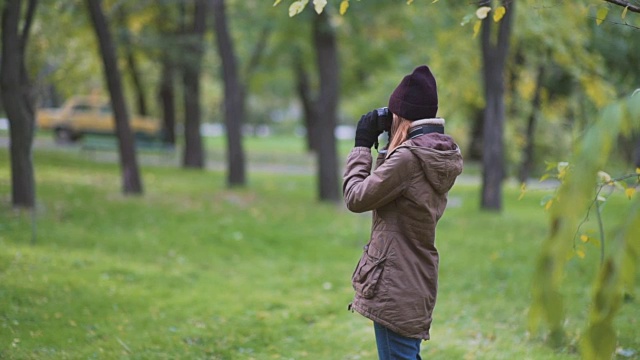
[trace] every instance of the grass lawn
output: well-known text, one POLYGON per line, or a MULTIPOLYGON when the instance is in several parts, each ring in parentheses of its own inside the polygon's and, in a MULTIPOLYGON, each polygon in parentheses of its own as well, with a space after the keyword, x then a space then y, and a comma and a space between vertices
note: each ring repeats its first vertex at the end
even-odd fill
MULTIPOLYGON (((73 151, 57 152, 44 149, 35 151, 38 201, 35 223, 30 213, 11 210, 8 156, 5 150, 0 156, 0 359, 376 359, 375 342, 371 322, 346 310, 353 293, 349 280, 370 229, 370 214, 359 215, 348 212, 343 205, 321 204, 316 201, 314 176, 250 171, 248 189, 225 189, 225 174, 217 171, 189 171, 169 167, 145 166, 142 170, 145 189, 144 197, 121 196, 119 168, 112 163, 97 163, 73 151), (35 244, 30 244, 36 228, 35 244)), ((423 359, 578 359, 574 344, 585 325, 592 275, 598 266, 598 249, 589 247, 585 259, 574 258, 568 265, 565 293, 568 306, 567 327, 570 345, 555 351, 544 343, 544 332, 529 334, 527 326, 532 270, 540 244, 547 231, 546 216, 539 203, 545 192, 533 191, 519 201, 517 189, 506 188, 504 210, 500 215, 478 211, 478 185, 458 184, 450 194, 450 207, 439 224, 437 240, 441 254, 440 291, 434 317, 431 341, 423 343, 423 359)), ((631 299, 618 317, 619 343, 621 348, 640 350, 638 299, 631 299)), ((250 143, 251 157, 267 148, 279 159, 295 144, 250 143)), ((625 211, 628 201, 619 195, 606 210, 606 225, 615 226, 617 216, 625 211)))

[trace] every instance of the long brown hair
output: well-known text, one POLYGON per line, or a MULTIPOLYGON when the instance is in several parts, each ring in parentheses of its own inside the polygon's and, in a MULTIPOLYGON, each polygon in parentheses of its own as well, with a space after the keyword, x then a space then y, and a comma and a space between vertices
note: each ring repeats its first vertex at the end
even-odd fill
POLYGON ((392 151, 404 142, 407 138, 409 130, 411 126, 411 121, 403 118, 393 113, 393 118, 391 130, 391 137, 387 151, 387 158, 391 153, 392 151))

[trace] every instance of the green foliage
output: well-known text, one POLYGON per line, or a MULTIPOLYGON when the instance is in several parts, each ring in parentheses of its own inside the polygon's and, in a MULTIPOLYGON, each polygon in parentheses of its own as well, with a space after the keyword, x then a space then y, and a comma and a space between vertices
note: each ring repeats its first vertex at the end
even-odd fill
MULTIPOLYGON (((607 200, 599 193, 603 186, 613 186, 623 178, 615 180, 600 171, 606 167, 614 148, 614 141, 621 135, 627 135, 638 126, 637 120, 640 116, 640 96, 635 95, 605 107, 600 113, 597 121, 584 135, 577 145, 570 166, 564 165, 558 168, 558 178, 561 182, 554 198, 545 201, 550 217, 550 230, 538 258, 533 287, 533 300, 530 316, 532 329, 536 329, 540 319, 545 319, 551 330, 552 342, 559 344, 563 342, 566 305, 562 293, 568 260, 576 253, 584 258, 584 250, 575 246, 576 236, 584 222, 583 218, 595 203, 600 227, 601 265, 593 286, 593 293, 588 325, 581 342, 581 352, 585 359, 597 359, 608 358, 616 348, 615 316, 620 312, 625 291, 632 291, 634 284, 634 278, 640 253, 640 197, 634 196, 620 219, 621 224, 605 238, 601 216, 601 202, 607 200), (608 243, 606 254, 603 246, 608 243)), ((624 197, 632 197, 635 191, 624 191, 624 197)), ((629 176, 640 181, 637 169, 635 174, 629 176)))

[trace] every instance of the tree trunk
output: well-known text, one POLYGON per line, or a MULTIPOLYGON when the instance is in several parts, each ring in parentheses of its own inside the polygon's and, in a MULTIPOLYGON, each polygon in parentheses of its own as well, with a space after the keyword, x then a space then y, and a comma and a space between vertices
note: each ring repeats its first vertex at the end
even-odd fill
MULTIPOLYGON (((483 72, 485 99, 486 105, 484 113, 483 142, 483 175, 481 209, 500 211, 502 206, 502 182, 505 176, 503 135, 505 118, 504 88, 504 70, 509 48, 510 36, 515 9, 515 1, 503 1, 503 5, 507 7, 507 12, 498 25, 497 43, 493 44, 491 38, 491 25, 493 21, 490 16, 484 20, 482 26, 481 43, 483 62, 483 72)), ((479 6, 489 6, 491 1, 483 0, 479 6)))
POLYGON ((228 173, 227 182, 228 186, 244 186, 246 183, 245 168, 245 158, 242 143, 242 127, 245 115, 245 109, 244 90, 238 74, 238 63, 234 50, 232 40, 229 33, 224 0, 213 0, 214 26, 217 48, 222 62, 224 86, 224 115, 226 128, 227 142, 227 158, 228 173))
POLYGON ((525 135, 526 143, 523 152, 522 162, 519 173, 519 179, 521 183, 526 183, 530 175, 534 162, 534 143, 536 122, 538 117, 541 99, 542 82, 544 77, 545 69, 544 65, 540 65, 538 71, 532 104, 532 109, 528 121, 525 135))
POLYGON ((123 92, 121 81, 121 75, 117 63, 117 59, 115 47, 101 5, 101 0, 87 0, 90 16, 92 20, 101 51, 105 75, 110 95, 111 103, 114 115, 116 132, 119 142, 119 150, 122 175, 123 194, 142 194, 143 190, 138 168, 133 135, 129 123, 129 118, 123 92))
POLYGON ((9 121, 10 129, 10 147, 12 194, 12 205, 16 207, 33 208, 35 204, 35 185, 32 155, 32 147, 35 125, 35 117, 33 89, 30 84, 24 61, 29 32, 37 4, 36 0, 29 0, 25 19, 22 26, 22 33, 19 29, 22 5, 22 0, 5 0, 2 15, 2 57, 0 67, 0 85, 2 101, 9 121))
POLYGON ((200 88, 200 81, 204 48, 203 40, 206 29, 206 0, 195 0, 193 11, 193 22, 190 31, 186 32, 186 58, 183 64, 183 70, 185 125, 184 129, 185 133, 185 147, 183 161, 183 166, 187 168, 204 168, 205 162, 205 157, 200 129, 201 123, 200 88))
POLYGON ((309 78, 300 55, 296 53, 294 60, 294 64, 296 73, 297 85, 297 89, 303 108, 306 133, 307 147, 308 151, 318 154, 320 145, 318 133, 319 120, 317 114, 318 109, 311 92, 311 87, 309 83, 309 78))
POLYGON ((318 128, 319 143, 318 162, 318 175, 319 197, 321 201, 328 201, 337 202, 341 200, 341 195, 338 184, 336 140, 335 135, 335 129, 337 122, 337 110, 339 95, 339 68, 337 46, 334 31, 328 17, 327 13, 323 12, 315 18, 313 26, 313 39, 316 52, 320 83, 319 97, 317 103, 317 114, 322 114, 322 123, 318 128))
POLYGON ((127 17, 125 6, 120 5, 118 9, 118 15, 120 24, 123 28, 121 39, 121 45, 125 52, 127 66, 135 94, 136 95, 137 113, 143 116, 147 116, 148 114, 145 92, 140 73, 134 53, 133 45, 131 39, 131 32, 128 30, 127 17))
POLYGON ((473 161, 481 161, 483 157, 483 141, 484 119, 484 109, 477 109, 471 129, 471 135, 469 147, 467 152, 467 156, 468 160, 473 161))
POLYGON ((130 73, 133 84, 133 88, 136 94, 138 114, 142 116, 148 116, 149 114, 145 96, 144 87, 133 51, 131 48, 131 44, 127 44, 128 48, 125 50, 126 52, 127 63, 130 73))
POLYGON ((167 56, 165 56, 162 61, 162 69, 160 86, 158 94, 161 103, 162 111, 163 130, 162 131, 163 142, 168 144, 175 145, 176 141, 175 127, 176 119, 174 79, 174 66, 167 56))
POLYGON ((638 139, 635 152, 635 165, 637 169, 640 169, 640 136, 639 134, 638 139))

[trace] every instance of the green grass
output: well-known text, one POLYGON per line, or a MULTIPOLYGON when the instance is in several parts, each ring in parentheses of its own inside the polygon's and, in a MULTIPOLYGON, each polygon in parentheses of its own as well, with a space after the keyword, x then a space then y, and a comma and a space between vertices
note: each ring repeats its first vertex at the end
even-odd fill
MULTIPOLYGON (((8 165, 0 167, 0 359, 376 359, 372 323, 345 309, 353 294, 349 279, 369 232, 370 216, 349 213, 343 206, 317 203, 313 175, 250 173, 250 187, 232 190, 224 188, 224 174, 216 171, 189 171, 166 167, 143 166, 144 197, 121 196, 119 168, 114 164, 93 162, 76 152, 35 151, 38 189, 37 242, 31 246, 33 225, 30 213, 11 210, 8 165)), ((544 193, 534 191, 518 202, 518 189, 506 189, 504 211, 500 214, 478 212, 478 186, 459 184, 451 193, 451 205, 439 225, 437 242, 441 255, 440 291, 430 341, 422 344, 424 359, 578 359, 573 344, 556 351, 544 344, 544 333, 528 334, 527 320, 533 264, 547 230, 546 217, 538 202, 544 193)), ((597 267, 598 249, 589 248, 585 259, 573 258, 568 267, 564 290, 569 304, 567 326, 570 341, 575 341, 585 324, 591 278, 597 267)), ((637 300, 631 300, 618 318, 620 347, 640 350, 637 300)), ((283 141, 260 140, 247 146, 251 155, 268 148, 283 157, 299 144, 283 141)), ((614 224, 628 202, 618 197, 607 210, 607 224, 614 224)), ((6 152, 1 153, 0 164, 9 164, 6 152)))

